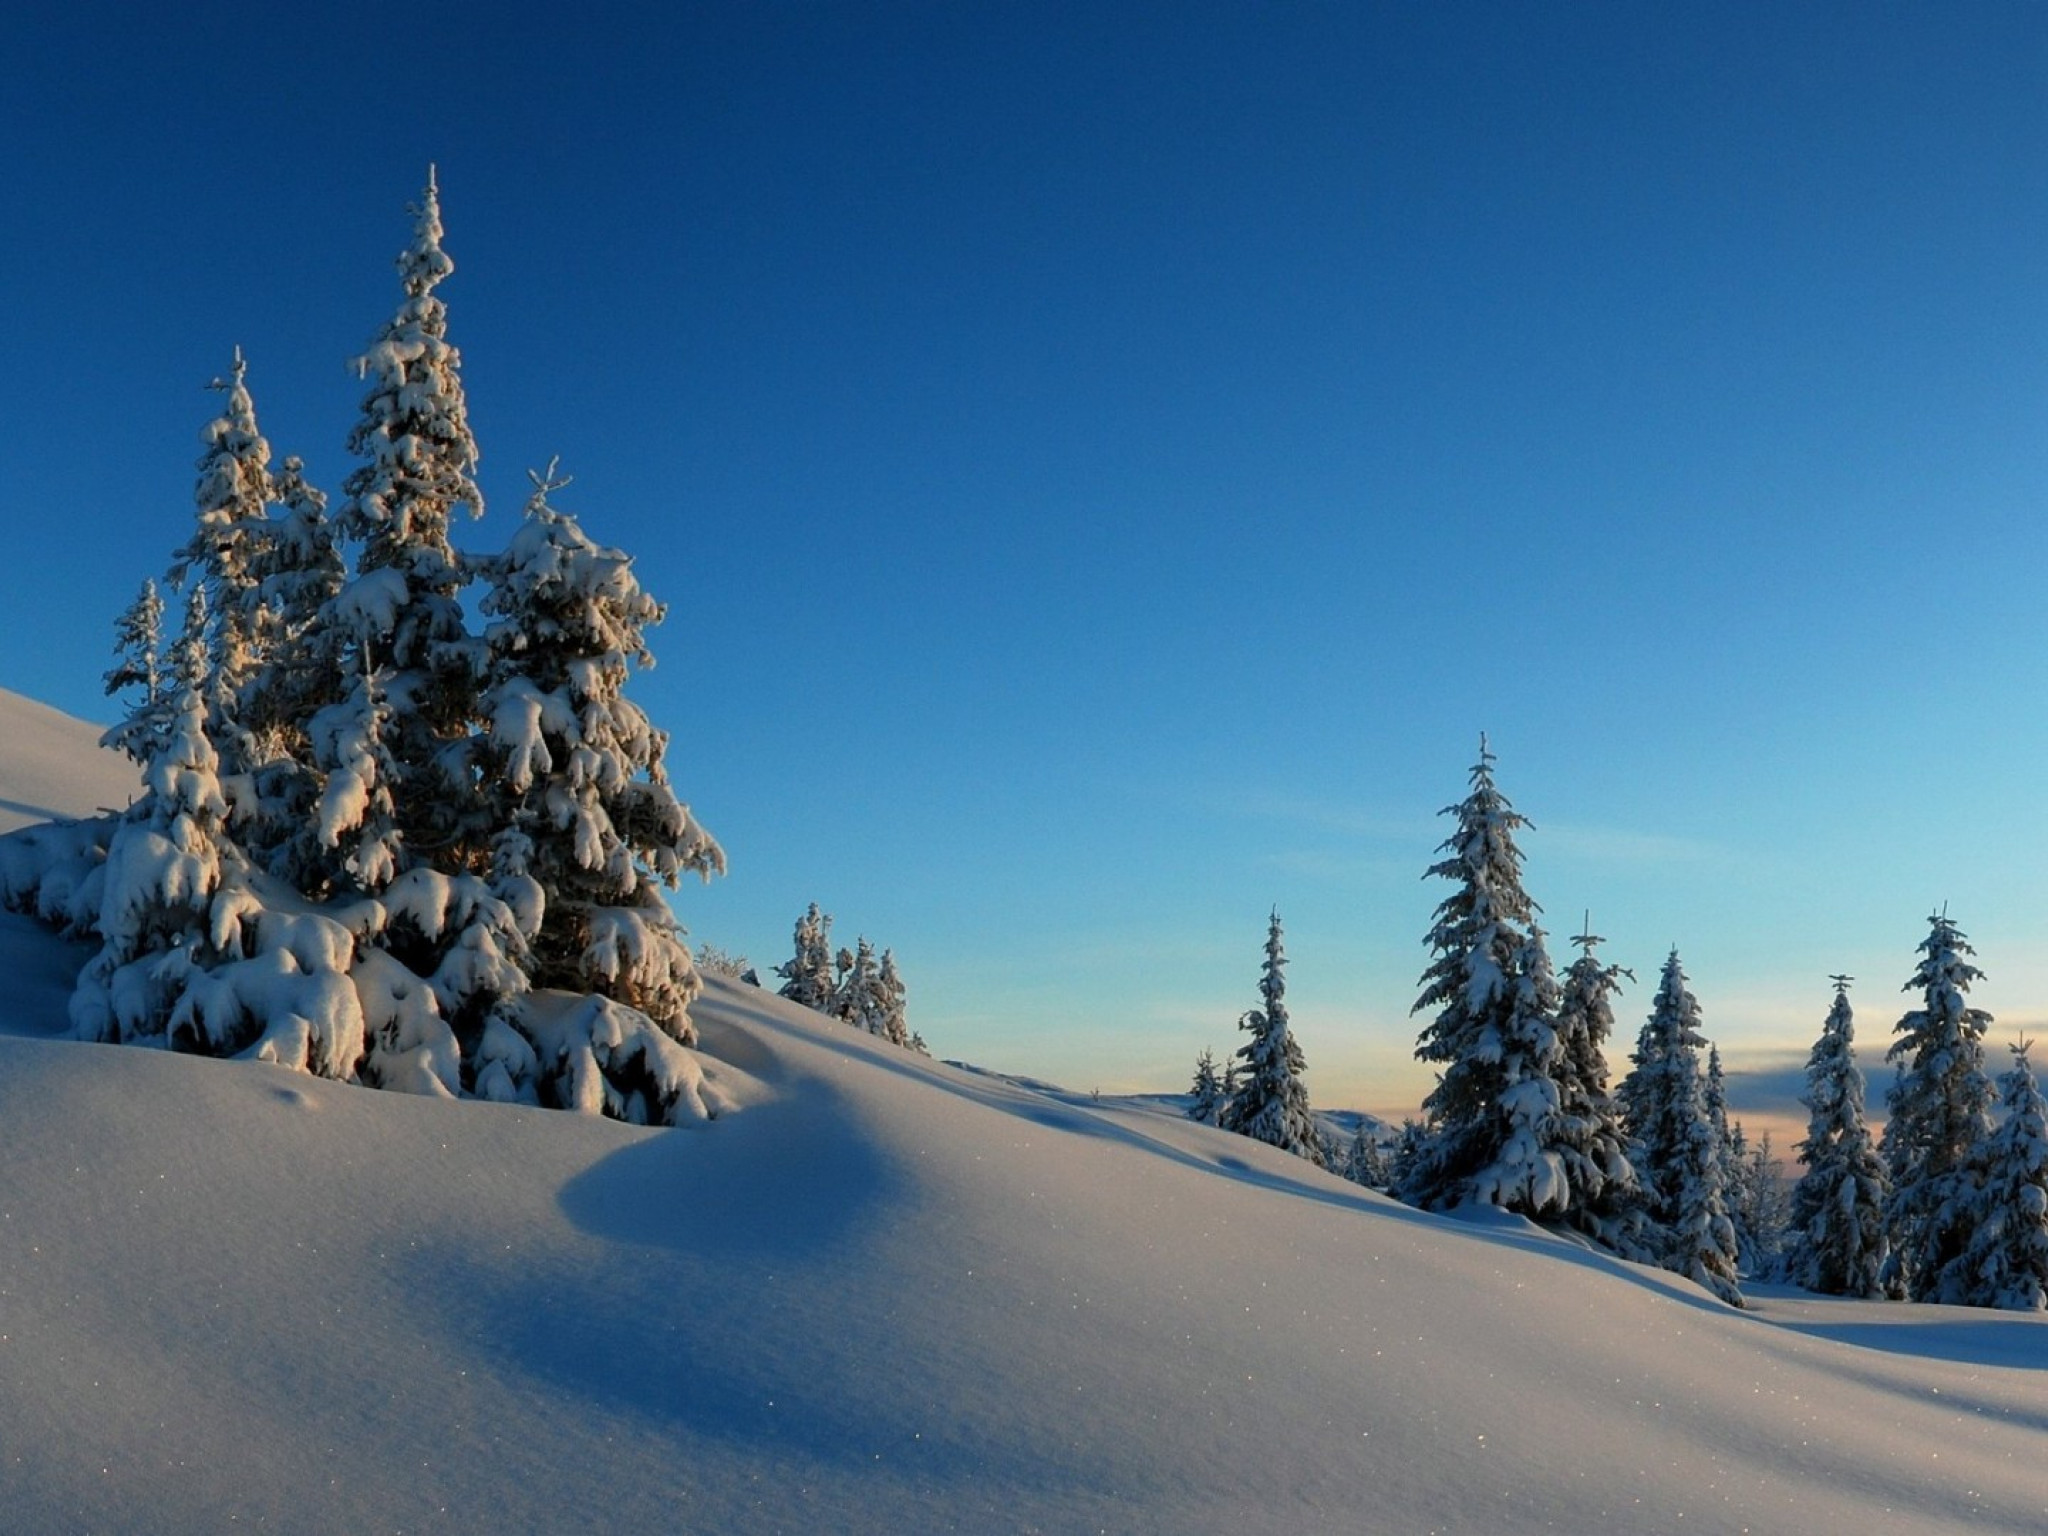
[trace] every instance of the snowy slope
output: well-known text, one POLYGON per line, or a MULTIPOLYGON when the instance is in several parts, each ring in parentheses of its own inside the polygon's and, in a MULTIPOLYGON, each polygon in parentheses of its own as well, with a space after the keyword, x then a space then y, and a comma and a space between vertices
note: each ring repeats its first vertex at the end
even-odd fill
MULTIPOLYGON (((1755 1314, 1732 1314, 1673 1278, 1596 1258, 1514 1222, 1448 1222, 1404 1210, 1256 1145, 1136 1105, 1101 1103, 924 1062, 736 984, 715 982, 699 1013, 708 1046, 753 1084, 747 1108, 699 1130, 646 1131, 558 1114, 376 1094, 261 1068, 59 1041, 66 954, 21 918, 0 917, 0 1353, 0 1527, 8 1531, 1048 1531, 2039 1531, 2048 1515, 2048 1323, 2024 1317, 1764 1295, 1755 1314)), ((5 767, 16 701, 0 698, 0 799, 26 799, 5 767)))
POLYGON ((123 809, 140 789, 137 766, 120 754, 96 746, 101 730, 6 689, 0 689, 0 832, 61 816, 91 815, 101 809, 123 809))

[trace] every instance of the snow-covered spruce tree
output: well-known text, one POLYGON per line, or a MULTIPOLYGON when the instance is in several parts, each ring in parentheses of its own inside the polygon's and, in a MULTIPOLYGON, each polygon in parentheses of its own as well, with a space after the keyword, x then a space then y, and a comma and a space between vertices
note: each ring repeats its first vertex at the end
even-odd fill
POLYGON ((860 936, 849 963, 841 967, 841 974, 828 1010, 832 1015, 851 1027, 875 1035, 883 1035, 886 1015, 886 1001, 882 994, 880 969, 874 948, 866 936, 860 936))
POLYGON ((1949 1300, 1945 1276, 1970 1239, 1966 1216, 1973 1207, 1972 1151, 1990 1134, 1994 1090, 1984 1067, 1982 1041, 1992 1015, 1967 1004, 1968 989, 1983 973, 1966 958, 1975 952, 1945 912, 1930 916, 1930 933, 1919 947, 1922 959, 1902 990, 1919 992, 1923 1002, 1900 1018, 1887 1058, 1900 1064, 1901 1074, 1891 1090, 1883 1153, 1892 1190, 1885 1211, 1890 1248, 1885 1269, 1886 1289, 1916 1301, 1949 1300))
POLYGON ((1674 1074, 1680 1123, 1690 1128, 1667 1167, 1670 1196, 1666 1267, 1688 1278, 1735 1307, 1745 1305, 1738 1283, 1739 1250, 1735 1225, 1729 1213, 1725 1150, 1704 1100, 1704 1082, 1689 1047, 1681 1046, 1678 1057, 1687 1069, 1674 1074))
POLYGON ((1218 1124, 1225 1101, 1222 1083, 1212 1051, 1205 1047, 1197 1059, 1187 1113, 1189 1118, 1199 1123, 1214 1126, 1218 1124))
POLYGON ((907 989, 891 949, 884 949, 881 958, 877 983, 882 1003, 882 1027, 879 1032, 890 1043, 910 1048, 913 1035, 907 1024, 907 989))
POLYGON ((1665 964, 1649 1018, 1639 1037, 1631 1071, 1620 1092, 1631 1138, 1631 1161, 1636 1171, 1648 1230, 1643 1239, 1660 1253, 1663 1265, 1694 1280, 1738 1306, 1736 1236, 1727 1212, 1726 1163, 1722 1136, 1711 1115, 1698 1050, 1707 1043, 1700 1029, 1701 1013, 1674 947, 1665 964))
POLYGON ((1707 1115, 1714 1128, 1722 1163, 1722 1185, 1729 1217, 1735 1232, 1739 1271, 1748 1272, 1753 1236, 1746 1225, 1742 1191, 1748 1154, 1746 1137, 1739 1123, 1731 1120, 1728 1111, 1724 1070, 1717 1046, 1709 1042, 1704 1079, 1704 1102, 1707 1115))
POLYGON ((457 351, 447 340, 447 308, 434 290, 454 269, 443 248, 437 186, 431 174, 415 217, 414 240, 397 259, 404 299, 356 367, 369 386, 348 448, 363 461, 346 477, 336 527, 358 546, 355 575, 335 597, 322 621, 349 654, 346 676, 378 675, 390 710, 385 737, 402 777, 394 792, 406 858, 452 875, 483 866, 494 829, 479 802, 468 751, 482 668, 481 649, 467 633, 458 595, 467 577, 449 536, 458 507, 481 516, 484 501, 473 476, 479 454, 468 424, 457 351))
POLYGON ((264 536, 251 551, 249 571, 255 582, 250 637, 259 662, 239 694, 240 726, 250 754, 253 803, 237 830, 253 862, 304 892, 319 893, 328 884, 329 865, 305 843, 304 832, 323 788, 323 773, 312 737, 312 724, 321 712, 345 701, 363 676, 348 673, 345 637, 324 622, 346 579, 346 570, 323 494, 306 481, 301 460, 289 456, 270 484, 275 507, 263 524, 264 536))
POLYGON ((815 1011, 828 1012, 836 985, 830 941, 831 915, 822 913, 816 902, 811 904, 795 925, 793 958, 775 969, 775 974, 785 979, 778 995, 815 1011))
POLYGON ((1848 997, 1849 976, 1833 976, 1837 995, 1806 1065, 1806 1093, 1801 1097, 1810 1114, 1808 1132, 1796 1151, 1805 1171, 1792 1193, 1786 1275, 1792 1283, 1819 1293, 1870 1299, 1884 1295, 1882 1271, 1888 1246, 1883 1215, 1889 1183, 1865 1121, 1865 1079, 1853 1055, 1853 1012, 1848 997))
POLYGON ((207 727, 226 775, 245 774, 253 765, 254 747, 242 723, 242 692, 260 668, 261 551, 268 538, 266 508, 273 495, 269 445, 259 430, 242 352, 236 347, 230 375, 209 385, 225 396, 222 412, 205 426, 194 492, 195 524, 186 542, 175 552, 167 578, 174 590, 194 589, 205 592, 209 626, 204 638, 208 659, 207 727))
POLYGON ((1732 1180, 1732 1171, 1742 1154, 1741 1133, 1730 1121, 1727 1108, 1725 1075, 1717 1045, 1710 1042, 1707 1051, 1704 1084, 1704 1100, 1708 1117, 1713 1124, 1721 1146, 1724 1165, 1732 1180))
POLYGON ((1221 1127, 1274 1146, 1324 1167, 1320 1136, 1312 1115, 1304 1081, 1305 1057, 1291 1033, 1285 1002, 1283 930, 1277 911, 1270 917, 1266 956, 1259 985, 1264 1006, 1244 1013, 1239 1025, 1251 1038, 1235 1053, 1242 1066, 1239 1088, 1222 1113, 1221 1127))
POLYGON ((495 827, 505 830, 495 851, 502 890, 518 910, 523 892, 539 898, 538 928, 528 927, 535 986, 598 993, 642 1012, 682 1044, 695 1041, 686 1010, 701 986, 684 936, 661 895, 691 872, 707 880, 726 868, 724 852, 673 793, 664 763, 668 739, 623 692, 633 668, 653 665, 645 633, 666 611, 638 585, 629 556, 589 540, 574 517, 551 506, 549 496, 570 482, 549 472, 535 475, 523 523, 504 554, 487 562, 488 684, 482 696, 481 774, 495 827))
POLYGON ((164 605, 154 580, 146 578, 135 601, 117 617, 115 651, 118 663, 104 674, 105 693, 111 697, 131 688, 139 690, 120 722, 103 734, 100 745, 121 751, 139 763, 148 763, 166 734, 169 707, 167 680, 162 658, 164 605))
POLYGON ((315 713, 305 725, 310 758, 321 766, 318 798, 296 835, 298 848, 286 856, 288 866, 313 876, 301 887, 316 895, 372 895, 384 892, 401 871, 403 854, 394 796, 400 773, 385 740, 390 713, 380 675, 369 671, 356 677, 346 694, 315 713))
POLYGON ((114 827, 100 879, 96 930, 102 946, 81 974, 69 1006, 75 1032, 83 1039, 113 1042, 162 1035, 197 952, 207 944, 212 897, 220 886, 228 809, 218 776, 219 759, 205 729, 208 666, 205 646, 206 596, 202 587, 189 594, 184 631, 174 650, 174 672, 163 734, 144 766, 143 792, 114 827))
POLYGON ((1679 1109, 1682 1095, 1705 1113, 1703 1089, 1679 1081, 1684 1075, 1697 1075, 1698 1051, 1708 1043, 1701 1032, 1699 1002, 1689 991, 1679 957, 1674 947, 1663 968, 1659 986, 1631 1057, 1632 1066, 1617 1092, 1630 1139, 1631 1154, 1646 1217, 1655 1229, 1667 1230, 1673 1211, 1672 1189, 1667 1174, 1681 1145, 1693 1136, 1688 1114, 1679 1109))
POLYGON ((217 753, 206 732, 208 646, 204 584, 192 587, 183 636, 178 643, 168 729, 144 768, 143 793, 113 827, 104 865, 84 888, 96 888, 98 909, 90 923, 72 923, 99 935, 101 948, 81 972, 69 1006, 74 1029, 82 1039, 144 1042, 213 1055, 243 1055, 342 1080, 355 1076, 365 1048, 361 1000, 348 974, 356 939, 346 926, 262 885, 231 836, 217 753))
POLYGON ((1560 1101, 1553 1144, 1565 1164, 1573 1195, 1561 1219, 1619 1253, 1634 1254, 1641 1248, 1635 1172, 1628 1155, 1628 1137, 1620 1106, 1610 1092, 1605 1046, 1614 1029, 1612 1002, 1623 978, 1634 980, 1631 970, 1601 963, 1595 951, 1603 939, 1590 931, 1590 915, 1583 931, 1571 940, 1582 951, 1564 975, 1557 1012, 1558 1058, 1555 1073, 1560 1101))
POLYGON ((838 979, 824 1011, 852 1027, 900 1046, 915 1049, 904 1018, 905 991, 891 951, 885 951, 878 960, 872 943, 862 935, 854 952, 840 950, 838 958, 838 979))
POLYGON ((1523 889, 1515 832, 1528 824, 1494 785, 1491 754, 1483 738, 1467 799, 1443 812, 1456 818, 1456 829, 1438 850, 1446 855, 1427 872, 1456 885, 1439 905, 1427 941, 1435 957, 1422 976, 1423 990, 1412 1011, 1439 1010, 1418 1039, 1416 1056, 1443 1065, 1436 1087, 1423 1103, 1429 1134, 1420 1154, 1405 1165, 1400 1198, 1427 1209, 1444 1209, 1474 1198, 1533 1215, 1559 1215, 1573 1202, 1568 1170, 1552 1142, 1557 1131, 1559 1047, 1554 1025, 1559 996, 1536 919, 1537 907, 1523 889))
POLYGON ((1470 1198, 1534 1217, 1562 1217, 1573 1202, 1573 1185, 1568 1172, 1568 1148, 1556 1072, 1560 1055, 1554 1023, 1561 995, 1548 958, 1542 929, 1532 921, 1527 940, 1515 959, 1513 1007, 1499 1041, 1498 1060, 1503 1084, 1497 1105, 1503 1132, 1495 1159, 1470 1179, 1470 1198))
POLYGON ((242 694, 245 723, 257 735, 260 760, 293 754, 311 713, 338 693, 326 636, 318 646, 312 640, 319 618, 346 583, 347 571, 324 494, 306 480, 302 460, 290 455, 270 483, 275 510, 266 515, 263 539, 251 550, 249 573, 254 579, 257 605, 251 619, 252 639, 262 665, 242 694))
POLYGON ((1973 1150, 1969 1163, 1974 1176, 1973 1207, 1962 1223, 1970 1232, 1967 1246, 1944 1277, 1943 1297, 1971 1305, 2034 1311, 2048 1310, 2048 1112, 2028 1059, 2028 1041, 2012 1045, 2013 1066, 1999 1078, 1998 1091, 2006 1114, 1997 1128, 1973 1150))
POLYGON ((411 245, 399 258, 404 302, 358 365, 370 386, 349 446, 363 461, 345 482, 346 500, 330 529, 304 478, 273 491, 286 497, 292 546, 266 542, 282 569, 267 569, 280 630, 297 636, 286 656, 306 689, 284 685, 276 728, 287 740, 303 729, 306 762, 294 764, 265 811, 287 806, 284 832, 262 849, 263 860, 312 900, 346 903, 362 950, 354 968, 370 1033, 361 1075, 375 1085, 451 1095, 480 1080, 494 1010, 527 990, 524 916, 484 883, 509 829, 493 822, 471 758, 483 645, 467 635, 456 595, 465 576, 448 536, 455 507, 482 510, 455 351, 446 341, 446 313, 433 288, 453 269, 441 247, 437 193, 430 179, 411 245), (339 583, 331 540, 338 534, 359 547, 354 578, 339 583), (301 605, 324 594, 327 601, 311 615, 301 605))

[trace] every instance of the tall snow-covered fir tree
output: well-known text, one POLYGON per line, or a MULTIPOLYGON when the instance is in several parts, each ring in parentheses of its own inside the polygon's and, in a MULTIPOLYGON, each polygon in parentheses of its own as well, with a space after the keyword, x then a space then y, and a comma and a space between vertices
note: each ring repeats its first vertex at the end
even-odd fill
POLYGON ((1665 964, 1650 1016, 1639 1036, 1632 1069, 1620 1092, 1631 1138, 1631 1154, 1650 1231, 1643 1239, 1661 1253, 1661 1262, 1738 1306, 1742 1302, 1736 1279, 1738 1256, 1736 1235, 1727 1210, 1725 1142, 1708 1105, 1699 1049, 1707 1043, 1701 1029, 1701 1012, 1674 947, 1665 964))
POLYGON ((828 1013, 837 986, 830 940, 831 915, 822 913, 816 903, 812 903, 795 924, 793 956, 791 960, 774 969, 785 980, 777 995, 814 1010, 828 1013))
MULTIPOLYGON (((1738 1281, 1739 1239, 1729 1209, 1725 1148, 1704 1101, 1704 1077, 1696 1072, 1676 1074, 1679 1114, 1684 1116, 1690 1098, 1689 1134, 1678 1146, 1666 1173, 1670 1194, 1666 1267, 1687 1277, 1735 1307, 1745 1305, 1738 1281)), ((1690 1059, 1691 1047, 1680 1047, 1680 1060, 1690 1059)))
POLYGON ((1888 1247, 1884 1217, 1888 1180, 1865 1121, 1865 1079, 1853 1056, 1853 1011, 1847 994, 1851 977, 1835 976, 1836 996, 1807 1062, 1804 1102, 1809 1111, 1808 1133, 1796 1150, 1805 1171, 1792 1192, 1786 1274, 1790 1282, 1817 1293, 1873 1299, 1884 1294, 1882 1271, 1888 1247))
POLYGON ((1575 1200, 1570 1168, 1577 1162, 1571 1128, 1564 1123, 1557 1072, 1561 1053, 1554 1023, 1562 995, 1548 959, 1542 928, 1532 921, 1526 943, 1516 957, 1513 1004, 1499 1042, 1498 1061, 1503 1082, 1497 1106, 1503 1133, 1493 1161, 1471 1177, 1469 1197, 1539 1219, 1562 1217, 1575 1200))
POLYGON ((1724 1071, 1717 1044, 1709 1042, 1706 1057, 1704 1084, 1704 1101, 1707 1115, 1713 1125, 1722 1148, 1724 1164, 1732 1176, 1732 1170, 1742 1154, 1740 1130, 1732 1122, 1728 1112, 1724 1071))
POLYGON ((1944 1279, 1943 1296, 1965 1304, 2036 1312, 2048 1310, 2048 1112, 2028 1058, 2028 1041, 2012 1045, 2013 1065, 1999 1078, 1998 1093, 2005 1112, 1999 1126, 1971 1153, 1970 1168, 1974 1176, 1973 1207, 1963 1222, 1970 1234, 1967 1245, 1944 1279))
POLYGON ((69 1006, 74 1029, 83 1039, 112 1042, 163 1036, 187 976, 210 945, 212 904, 229 858, 228 805, 220 783, 218 755, 206 730, 209 669, 206 590, 202 585, 190 591, 183 633, 176 646, 164 730, 144 765, 143 792, 115 823, 98 876, 97 953, 83 970, 69 1006))
POLYGON ((1635 1173, 1628 1155, 1628 1137, 1621 1110, 1610 1091, 1605 1046, 1613 1031, 1612 1001, 1623 977, 1633 980, 1631 971, 1602 963, 1595 952, 1602 939, 1590 931, 1590 920, 1573 942, 1582 952, 1565 973, 1556 1014, 1558 1111, 1550 1143, 1564 1165, 1572 1197, 1561 1214, 1565 1222, 1617 1251, 1632 1252, 1638 1245, 1632 1229, 1635 1173))
POLYGON ((653 664, 644 631, 664 618, 664 608, 638 586, 629 556, 590 541, 572 516, 553 507, 548 497, 568 484, 551 467, 535 483, 522 525, 504 554, 484 563, 490 587, 480 606, 489 616, 487 686, 482 696, 481 776, 498 840, 494 852, 502 885, 507 874, 541 902, 530 937, 535 986, 599 993, 639 1010, 686 1044, 694 1039, 686 1009, 701 988, 688 947, 661 894, 690 872, 707 879, 725 869, 725 853, 672 791, 664 762, 668 739, 623 692, 633 667, 653 664))
POLYGON ((236 348, 230 375, 210 385, 225 396, 221 414, 206 425, 194 492, 195 524, 187 541, 175 554, 167 576, 174 590, 191 586, 206 592, 208 627, 204 640, 208 655, 207 727, 227 774, 245 773, 253 766, 254 747, 242 724, 242 693, 264 661, 259 648, 262 549, 267 540, 267 505, 273 497, 269 444, 259 431, 242 352, 236 348))
POLYGON ((458 350, 448 342, 447 307, 434 290, 455 268, 444 250, 437 184, 431 174, 415 214, 414 239, 397 260, 403 296, 400 307, 356 365, 369 387, 348 447, 362 462, 345 478, 336 527, 359 547, 354 575, 334 599, 323 622, 348 646, 350 676, 377 675, 390 712, 385 737, 402 777, 396 796, 406 862, 422 862, 450 874, 473 868, 484 858, 491 831, 469 765, 469 737, 476 714, 483 653, 467 632, 459 597, 467 575, 450 538, 458 508, 479 517, 485 502, 473 476, 480 455, 468 423, 458 350))
POLYGON ((1239 1026, 1251 1037, 1235 1054, 1242 1064, 1237 1091, 1223 1111, 1221 1126, 1324 1166, 1321 1138, 1311 1112, 1304 1079, 1305 1057, 1292 1035, 1285 1000, 1283 924, 1276 910, 1270 917, 1266 953, 1259 987, 1264 1006, 1245 1012, 1239 1026))
POLYGON ((1632 1161, 1648 1218, 1655 1227, 1668 1227, 1672 1204, 1665 1172, 1671 1165, 1681 1144, 1692 1136, 1688 1113, 1680 1113, 1681 1092, 1704 1113, 1704 1091, 1679 1083, 1681 1050, 1686 1071, 1697 1076, 1699 1050, 1706 1045, 1698 1002, 1690 991, 1675 947, 1666 960, 1649 1015, 1639 1033, 1628 1073, 1616 1091, 1630 1139, 1632 1161))
POLYGON ((1554 1023, 1560 997, 1536 919, 1538 909, 1523 888, 1516 832, 1528 824, 1494 785, 1492 756, 1483 738, 1467 798, 1443 812, 1456 818, 1456 828, 1438 850, 1445 855, 1427 873, 1453 882, 1455 888, 1439 905, 1426 940, 1435 957, 1422 976, 1423 990, 1412 1011, 1438 1010, 1418 1039, 1416 1057, 1443 1065, 1436 1086, 1423 1103, 1428 1134, 1416 1156, 1403 1160, 1400 1198, 1427 1209, 1444 1209, 1474 1197, 1534 1215, 1560 1215, 1573 1201, 1566 1157, 1557 1149, 1559 1042, 1554 1023))
POLYGON ((1948 1300, 1946 1274, 1970 1241, 1966 1216, 1973 1209, 1971 1154, 1990 1133, 1994 1091, 1984 1065, 1982 1041, 1992 1015, 1967 1003, 1969 988, 1983 973, 1966 958, 1975 953, 1956 924, 1943 912, 1930 916, 1930 932, 1919 948, 1922 959, 1902 990, 1920 992, 1922 1005, 1901 1017, 1887 1057, 1902 1069, 1889 1095, 1890 1116, 1882 1147, 1891 1189, 1885 1212, 1890 1245, 1885 1272, 1887 1288, 1917 1301, 1948 1300))
POLYGON ((324 785, 312 738, 312 720, 369 680, 366 674, 348 675, 341 636, 321 623, 346 580, 345 564, 323 494, 306 480, 300 459, 288 456, 270 484, 274 504, 251 555, 249 571, 255 582, 251 637, 259 665, 239 692, 240 728, 252 761, 253 807, 237 830, 253 862, 305 892, 318 892, 327 886, 331 866, 316 846, 308 846, 305 830, 324 785))
POLYGON ((1747 1273, 1755 1244, 1754 1235, 1747 1224, 1748 1209, 1743 1196, 1748 1177, 1749 1148, 1743 1127, 1729 1115, 1724 1070, 1717 1044, 1708 1043, 1703 1089, 1705 1110, 1714 1130, 1721 1157, 1723 1198, 1735 1236, 1739 1270, 1747 1273))

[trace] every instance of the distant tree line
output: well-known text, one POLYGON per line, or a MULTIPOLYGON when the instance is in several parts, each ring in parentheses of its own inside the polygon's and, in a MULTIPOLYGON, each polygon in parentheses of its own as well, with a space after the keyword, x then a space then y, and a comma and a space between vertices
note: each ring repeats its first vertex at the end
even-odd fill
POLYGON ((1675 948, 1667 958, 1623 1081, 1611 1089, 1604 1048, 1614 1029, 1613 1000, 1630 971, 1601 962, 1590 925, 1572 940, 1581 953, 1560 980, 1553 972, 1536 904, 1525 892, 1517 834, 1529 825, 1494 784, 1493 755, 1483 740, 1467 798, 1445 810, 1455 824, 1428 873, 1451 883, 1425 939, 1431 954, 1414 1011, 1429 1014, 1415 1053, 1440 1067, 1435 1087, 1389 1151, 1361 1130, 1343 1156, 1316 1133, 1280 996, 1280 926, 1273 917, 1262 1008, 1243 1016, 1252 1038, 1220 1079, 1211 1052, 1199 1057, 1188 1112, 1192 1118, 1256 1137, 1429 1211, 1482 1202, 1578 1233, 1624 1258, 1666 1266, 1740 1307, 1742 1277, 1784 1280, 1825 1294, 2048 1310, 2048 1116, 2022 1040, 1995 1088, 1984 1067, 1982 1040, 1991 1016, 1966 1001, 1976 970, 1966 938, 1945 911, 1932 916, 1908 989, 1920 1002, 1900 1019, 1888 1057, 1897 1067, 1882 1144, 1875 1146, 1864 1116, 1865 1081, 1855 1061, 1848 976, 1834 976, 1835 997, 1805 1070, 1809 1131, 1796 1150, 1803 1174, 1788 1191, 1767 1134, 1752 1146, 1728 1113, 1723 1071, 1675 948))

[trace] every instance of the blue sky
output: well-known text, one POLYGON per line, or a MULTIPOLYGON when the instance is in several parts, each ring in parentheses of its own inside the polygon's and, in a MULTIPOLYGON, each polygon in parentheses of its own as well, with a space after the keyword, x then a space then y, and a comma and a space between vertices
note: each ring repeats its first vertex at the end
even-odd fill
POLYGON ((2035 5, 1759 6, 1219 4, 440 7, 397 30, 375 13, 83 5, 11 21, 5 40, 9 331, 5 684, 96 719, 114 614, 184 535, 207 382, 240 344, 267 437, 336 489, 360 390, 345 366, 392 310, 409 202, 436 161, 455 275, 445 286, 492 506, 464 542, 498 548, 517 517, 527 469, 559 453, 586 528, 629 551, 671 615, 635 695, 671 732, 674 779, 732 856, 732 876, 678 902, 696 935, 773 963, 807 901, 899 952, 918 1025, 943 1055, 1104 1089, 1177 1087, 1253 1002, 1268 908, 1287 920, 1292 1006, 1319 1102, 1411 1108, 1427 1086, 1410 1055, 1439 821, 1488 732, 1562 960, 1585 910, 1640 981, 1623 1002, 1619 1064, 1674 942, 1730 1062, 1762 1069, 1817 1035, 1834 971, 1854 972, 1866 1048, 1889 1034, 1929 911, 1945 901, 1977 944, 2000 1037, 2048 1018, 2042 580, 2048 561, 2048 12, 2035 5))

